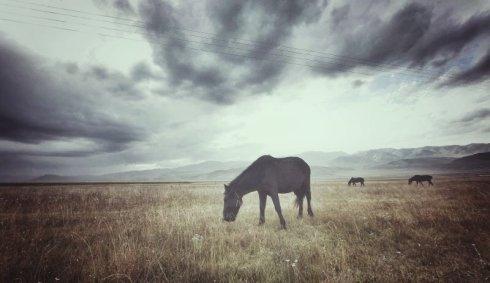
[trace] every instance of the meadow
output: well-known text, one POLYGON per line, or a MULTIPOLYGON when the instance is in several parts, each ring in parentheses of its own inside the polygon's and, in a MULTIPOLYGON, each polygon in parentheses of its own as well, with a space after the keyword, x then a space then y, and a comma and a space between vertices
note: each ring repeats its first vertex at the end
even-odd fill
POLYGON ((53 282, 57 281, 120 282, 148 281, 169 282, 245 282, 396 281, 490 281, 490 176, 450 177, 435 177, 435 187, 409 186, 405 180, 368 180, 365 187, 348 187, 345 182, 313 182, 312 187, 312 202, 315 218, 296 219, 293 194, 281 195, 281 204, 289 229, 281 230, 270 197, 267 202, 266 223, 258 227, 259 203, 257 193, 251 193, 243 198, 244 203, 234 223, 221 222, 223 203, 223 184, 214 182, 184 183, 84 184, 33 185, 4 185, 0 187, 0 282, 53 282))

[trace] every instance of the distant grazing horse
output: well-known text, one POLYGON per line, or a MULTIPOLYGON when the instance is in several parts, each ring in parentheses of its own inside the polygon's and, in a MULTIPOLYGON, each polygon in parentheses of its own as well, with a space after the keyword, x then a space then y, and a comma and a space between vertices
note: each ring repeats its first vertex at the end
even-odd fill
POLYGON ((280 220, 281 228, 286 229, 286 224, 282 213, 278 194, 294 192, 296 196, 296 205, 299 207, 298 218, 302 217, 303 211, 303 200, 306 195, 308 208, 307 211, 309 216, 313 216, 311 205, 310 176, 310 168, 306 162, 300 158, 296 157, 275 158, 269 155, 265 155, 260 157, 255 161, 237 177, 227 185, 225 185, 224 199, 223 220, 230 222, 235 220, 241 205, 243 195, 254 191, 258 191, 260 203, 260 211, 259 226, 265 222, 265 209, 267 196, 271 197, 276 211, 280 220))
POLYGON ((365 182, 364 178, 360 177, 351 177, 351 178, 348 183, 349 187, 352 183, 353 186, 356 186, 356 183, 360 183, 362 187, 363 185, 364 187, 364 180, 365 182))
POLYGON ((419 183, 423 186, 423 182, 426 181, 428 182, 429 186, 433 186, 432 179, 433 177, 429 175, 414 175, 408 180, 408 184, 410 184, 415 181, 418 187, 419 183))

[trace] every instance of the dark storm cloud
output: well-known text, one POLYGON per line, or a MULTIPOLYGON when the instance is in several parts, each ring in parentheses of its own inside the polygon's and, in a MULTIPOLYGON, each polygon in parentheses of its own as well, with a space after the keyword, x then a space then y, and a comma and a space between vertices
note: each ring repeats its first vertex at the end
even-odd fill
MULTIPOLYGON (((316 22, 320 17, 327 5, 327 1, 280 1, 274 0, 258 1, 213 1, 208 7, 210 17, 213 21, 219 40, 241 37, 245 34, 247 38, 256 43, 243 53, 247 57, 242 57, 240 61, 235 57, 230 61, 239 63, 248 62, 248 73, 238 85, 243 86, 249 86, 256 89, 256 91, 269 90, 277 83, 279 76, 287 65, 263 60, 261 59, 279 59, 285 62, 286 58, 276 51, 290 36, 295 26, 302 24, 310 24, 316 22), (258 60, 248 60, 252 57, 258 60)), ((223 60, 231 58, 223 55, 223 60)))
POLYGON ((68 150, 62 150, 52 151, 44 150, 40 148, 33 150, 11 149, 0 149, 0 155, 2 158, 7 157, 13 157, 11 158, 20 157, 35 157, 33 156, 42 157, 85 157, 100 153, 113 152, 110 148, 104 147, 94 147, 94 148, 82 150, 76 150, 72 149, 68 150))
POLYGON ((130 76, 133 81, 138 82, 151 79, 158 79, 159 77, 150 69, 149 65, 143 62, 140 62, 132 67, 131 71, 130 76))
POLYGON ((284 64, 272 64, 267 61, 257 61, 253 67, 254 71, 247 74, 243 77, 237 85, 239 88, 242 87, 249 88, 253 91, 257 93, 265 92, 269 91, 278 83, 280 79, 279 75, 284 67, 284 64))
POLYGON ((205 95, 207 99, 219 103, 226 103, 230 100, 224 95, 225 84, 225 76, 217 65, 208 65, 202 66, 193 61, 193 57, 198 55, 189 48, 186 41, 180 40, 186 36, 179 32, 180 25, 175 16, 174 9, 171 4, 157 0, 147 0, 140 3, 139 10, 145 24, 150 41, 153 47, 155 63, 167 72, 170 85, 175 88, 184 84, 190 83, 198 91, 205 95), (160 40, 165 39, 165 44, 160 40))
POLYGON ((490 119, 490 108, 485 108, 473 112, 466 115, 460 119, 455 122, 462 123, 477 123, 481 121, 485 121, 490 119))
POLYGON ((452 134, 459 135, 466 133, 479 133, 481 134, 490 132, 489 122, 490 124, 490 108, 482 108, 473 110, 464 115, 459 118, 448 121, 443 128, 447 132, 452 134))
POLYGON ((113 94, 121 96, 125 98, 132 99, 139 99, 143 97, 143 93, 138 89, 134 81, 122 73, 118 71, 109 71, 106 67, 100 66, 93 66, 87 73, 89 76, 92 75, 101 82, 102 86, 109 92, 113 94))
MULTIPOLYGON (((83 139, 91 141, 95 144, 95 148, 82 153, 88 154, 119 151, 125 148, 132 142, 140 140, 144 135, 143 130, 134 126, 119 120, 105 113, 106 109, 97 104, 102 101, 104 95, 96 89, 90 88, 88 84, 79 84, 68 75, 62 71, 47 67, 39 60, 20 51, 18 47, 0 42, 0 100, 0 140, 31 144, 53 141, 66 141, 72 139, 83 139)), ((74 154, 83 154, 77 150, 74 154)))
POLYGON ((79 70, 79 68, 77 64, 73 63, 66 63, 61 65, 65 66, 64 67, 66 72, 70 74, 74 74, 78 72, 79 70))
POLYGON ((490 51, 488 51, 486 55, 477 62, 474 66, 467 70, 460 73, 453 77, 447 82, 443 85, 458 85, 476 83, 488 79, 490 74, 490 51))
POLYGON ((454 23, 446 18, 435 19, 431 33, 415 48, 412 63, 414 64, 423 65, 430 61, 439 54, 443 55, 447 54, 450 56, 458 53, 469 43, 479 37, 485 35, 490 35, 490 11, 485 12, 474 16, 462 23, 454 23))
POLYGON ((95 78, 99 80, 106 80, 109 78, 109 74, 107 69, 104 67, 99 66, 95 66, 91 68, 89 72, 89 75, 91 75, 95 78))
MULTIPOLYGON (((143 98, 143 93, 138 88, 137 83, 141 81, 140 78, 131 78, 122 73, 122 72, 110 70, 103 66, 92 66, 86 69, 81 69, 76 64, 68 63, 63 65, 66 72, 76 78, 78 78, 91 85, 98 85, 100 89, 119 97, 131 100, 135 100, 143 98)), ((138 64, 134 67, 137 68, 138 64)))
MULTIPOLYGON (((340 72, 347 71, 358 66, 375 66, 382 63, 397 61, 402 60, 407 60, 408 52, 422 37, 428 31, 430 24, 430 20, 432 15, 430 10, 419 4, 413 3, 406 6, 399 11, 388 21, 385 24, 374 28, 377 30, 369 30, 371 26, 367 25, 361 30, 354 34, 347 34, 342 45, 341 56, 337 62, 318 67, 319 72, 334 74, 340 72)), ((349 12, 344 9, 344 17, 349 12)), ((338 22, 342 19, 335 19, 338 22)), ((345 18, 344 21, 349 21, 345 18)))
POLYGON ((336 29, 340 24, 348 18, 349 10, 350 10, 350 6, 351 5, 347 4, 340 7, 336 8, 333 9, 331 13, 331 19, 332 29, 336 29))
POLYGON ((356 80, 352 82, 352 86, 355 88, 357 88, 363 85, 364 83, 365 85, 365 81, 357 79, 358 80, 356 80))
POLYGON ((35 158, 28 156, 17 155, 7 154, 0 153, 0 181, 5 182, 16 181, 14 182, 22 181, 26 181, 45 172, 50 171, 54 171, 62 169, 63 165, 58 164, 52 160, 44 160, 41 162, 35 158))
POLYGON ((224 0, 220 1, 213 1, 208 7, 209 13, 220 39, 227 39, 231 37, 240 36, 247 31, 247 37, 259 43, 249 52, 252 54, 260 54, 257 56, 266 56, 266 54, 279 46, 291 33, 295 25, 302 23, 309 24, 317 21, 323 12, 327 4, 327 1, 307 1, 255 0, 243 1, 237 0, 231 1, 224 0))
MULTIPOLYGON (((459 20, 455 15, 456 11, 448 8, 442 12, 435 12, 433 7, 423 4, 412 2, 401 8, 387 20, 382 20, 374 16, 369 18, 370 23, 361 24, 366 18, 351 16, 352 5, 347 5, 334 9, 331 14, 331 27, 337 31, 342 30, 337 39, 341 42, 337 60, 332 63, 319 64, 316 70, 327 75, 333 75, 348 71, 357 67, 378 68, 382 67, 386 69, 395 66, 404 66, 422 68, 441 67, 440 72, 445 72, 444 66, 452 66, 457 64, 456 58, 464 48, 474 43, 485 45, 489 45, 490 25, 490 12, 486 11, 473 15, 467 19, 459 20), (356 30, 350 33, 349 30, 356 30)), ((475 74, 469 74, 469 77, 478 76, 485 68, 483 61, 483 66, 477 70, 475 74)), ((457 80, 462 84, 472 80, 457 80)), ((463 72, 460 76, 467 77, 463 72)))
POLYGON ((209 18, 213 25, 216 35, 209 39, 211 45, 197 45, 189 42, 186 34, 181 31, 181 24, 177 13, 171 3, 157 0, 147 0, 140 3, 139 12, 145 24, 146 31, 150 34, 149 38, 152 43, 155 63, 161 67, 168 75, 169 81, 172 87, 181 87, 187 89, 189 93, 206 100, 216 103, 224 104, 233 102, 237 94, 245 90, 254 93, 261 93, 269 90, 277 83, 277 79, 283 71, 284 64, 275 64, 263 59, 282 58, 277 52, 278 47, 289 37, 294 27, 300 24, 308 24, 318 20, 326 5, 326 1, 223 1, 213 2, 207 6, 209 18), (234 37, 242 37, 244 33, 248 38, 260 43, 252 45, 238 45, 230 39, 234 37), (214 53, 201 52, 195 49, 205 49, 214 53), (161 39, 165 39, 165 45, 161 44, 161 39), (234 56, 226 53, 234 53, 239 56, 234 56))
POLYGON ((116 0, 114 1, 113 2, 113 6, 117 9, 121 11, 123 11, 127 13, 133 13, 135 12, 133 8, 129 2, 127 1, 129 0, 116 0))
POLYGON ((135 14, 135 11, 131 4, 128 0, 93 0, 96 4, 101 5, 106 7, 110 7, 121 13, 128 14, 135 14))

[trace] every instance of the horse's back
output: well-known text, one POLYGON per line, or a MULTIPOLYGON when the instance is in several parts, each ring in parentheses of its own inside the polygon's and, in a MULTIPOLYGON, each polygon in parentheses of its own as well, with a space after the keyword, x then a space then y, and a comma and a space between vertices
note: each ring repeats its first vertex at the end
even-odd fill
POLYGON ((430 175, 420 175, 419 178, 421 181, 431 181, 433 177, 430 175))
POLYGON ((311 171, 309 165, 302 159, 298 157, 292 157, 276 158, 272 157, 267 159, 268 165, 266 169, 266 182, 272 182, 277 184, 279 192, 284 193, 295 191, 302 189, 305 185, 309 185, 311 171))
POLYGON ((419 181, 430 181, 434 178, 430 175, 416 175, 412 176, 409 180, 417 181, 421 182, 419 181))

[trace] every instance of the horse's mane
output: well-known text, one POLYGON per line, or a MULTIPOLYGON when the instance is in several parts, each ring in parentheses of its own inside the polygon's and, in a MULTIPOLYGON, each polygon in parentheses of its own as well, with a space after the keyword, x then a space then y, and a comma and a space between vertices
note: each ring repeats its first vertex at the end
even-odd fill
POLYGON ((273 158, 273 157, 269 155, 265 155, 260 157, 256 160, 243 171, 234 179, 229 183, 229 186, 233 188, 234 186, 238 186, 245 180, 249 178, 245 178, 251 175, 261 169, 262 166, 260 166, 264 161, 273 158))

